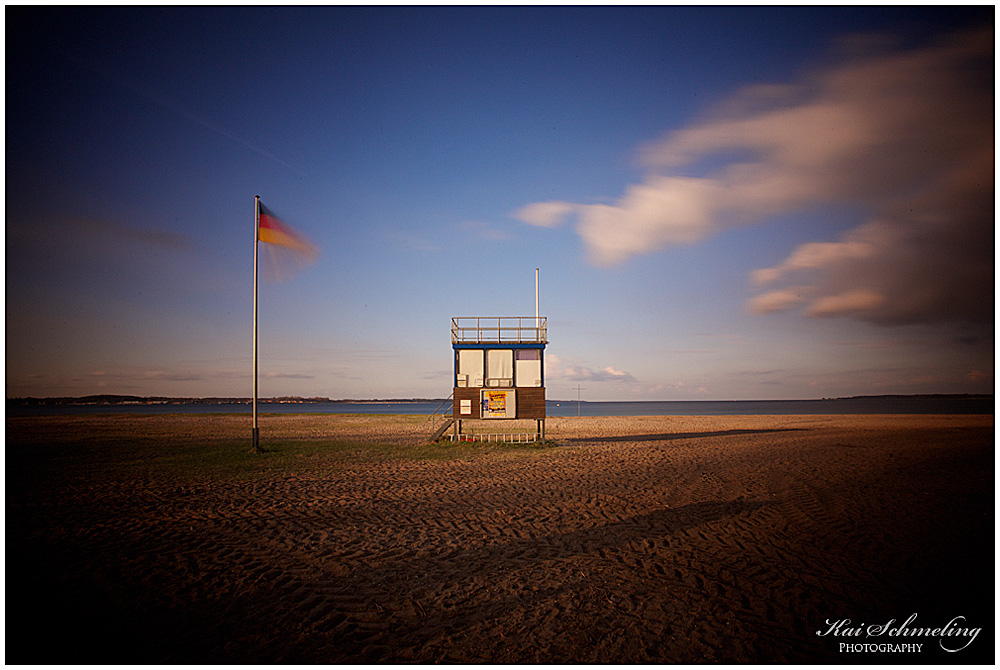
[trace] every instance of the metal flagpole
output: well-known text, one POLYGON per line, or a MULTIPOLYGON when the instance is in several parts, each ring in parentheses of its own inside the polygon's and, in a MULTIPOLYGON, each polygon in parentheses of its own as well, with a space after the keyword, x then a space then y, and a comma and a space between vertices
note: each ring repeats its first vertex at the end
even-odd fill
POLYGON ((258 330, 257 326, 258 312, 258 262, 260 199, 259 195, 255 195, 255 230, 254 253, 254 266, 253 313, 253 391, 252 408, 253 420, 252 437, 253 451, 257 453, 260 449, 259 442, 259 432, 257 412, 258 384, 258 330))
POLYGON ((536 268, 535 273, 535 303, 536 331, 536 335, 540 327, 539 310, 539 270, 540 269, 536 268))

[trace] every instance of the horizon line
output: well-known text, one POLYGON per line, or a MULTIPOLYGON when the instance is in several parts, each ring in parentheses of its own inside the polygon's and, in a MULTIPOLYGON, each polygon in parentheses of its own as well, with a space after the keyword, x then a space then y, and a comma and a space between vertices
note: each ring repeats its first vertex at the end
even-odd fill
MULTIPOLYGON (((546 399, 546 403, 601 403, 670 402, 690 402, 695 403, 718 402, 800 402, 877 398, 994 398, 994 393, 889 393, 885 394, 868 394, 849 396, 830 396, 824 397, 767 399, 757 398, 717 399, 664 399, 600 400, 566 399, 546 399)), ((210 401, 223 401, 234 404, 251 403, 253 398, 249 396, 142 396, 123 394, 90 394, 79 396, 10 396, 6 398, 7 402, 52 401, 80 401, 102 399, 137 402, 185 402, 189 404, 210 401)), ((258 402, 345 403, 384 402, 425 402, 446 401, 447 397, 341 398, 333 398, 322 396, 271 396, 264 398, 257 398, 258 402)))

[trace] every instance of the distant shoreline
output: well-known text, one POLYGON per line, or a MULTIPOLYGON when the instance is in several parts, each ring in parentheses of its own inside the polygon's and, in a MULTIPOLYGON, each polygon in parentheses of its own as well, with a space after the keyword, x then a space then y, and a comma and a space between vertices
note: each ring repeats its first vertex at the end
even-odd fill
MULTIPOLYGON (((248 397, 173 397, 104 394, 73 397, 19 397, 7 398, 8 406, 59 405, 218 405, 251 404, 252 399, 248 397)), ((762 400, 712 400, 706 402, 726 403, 813 402, 873 399, 963 399, 990 400, 994 398, 993 394, 883 394, 825 398, 762 400)), ((308 397, 284 396, 278 397, 258 398, 258 404, 395 404, 445 402, 447 398, 335 399, 324 397, 308 397)), ((619 402, 624 403, 651 402, 702 403, 706 400, 593 401, 570 399, 547 399, 548 403, 558 403, 619 402)))
MULTIPOLYGON (((216 405, 251 404, 252 399, 248 397, 174 397, 107 395, 92 395, 77 397, 23 397, 7 398, 8 405, 140 405, 144 404, 149 405, 216 405)), ((368 399, 334 399, 323 397, 271 397, 257 399, 258 404, 305 404, 354 403, 358 404, 389 403, 395 404, 408 403, 443 402, 446 398, 368 399)))

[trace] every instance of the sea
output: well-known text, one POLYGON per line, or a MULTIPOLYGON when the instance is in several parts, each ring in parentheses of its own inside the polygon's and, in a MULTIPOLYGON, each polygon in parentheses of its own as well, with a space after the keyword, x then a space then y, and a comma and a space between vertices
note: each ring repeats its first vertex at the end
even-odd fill
MULTIPOLYGON (((661 415, 684 416, 760 415, 859 414, 994 414, 994 400, 993 396, 866 396, 849 398, 801 400, 669 401, 546 401, 547 417, 596 416, 640 416, 661 415)), ((176 413, 187 414, 250 414, 252 410, 250 403, 216 404, 145 404, 42 404, 24 405, 7 401, 7 417, 105 413, 156 414, 176 413)), ((258 403, 258 412, 264 414, 398 414, 423 415, 450 413, 450 400, 396 402, 395 401, 302 403, 258 403)))

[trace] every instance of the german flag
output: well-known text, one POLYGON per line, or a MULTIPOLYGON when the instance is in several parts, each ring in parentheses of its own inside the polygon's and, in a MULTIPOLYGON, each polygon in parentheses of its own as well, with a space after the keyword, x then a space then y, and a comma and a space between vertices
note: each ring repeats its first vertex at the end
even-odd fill
POLYGON ((258 231, 257 236, 259 241, 280 246, 296 251, 312 261, 319 254, 315 246, 289 225, 276 216, 260 202, 259 205, 258 231))

